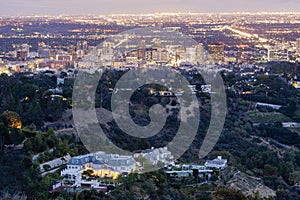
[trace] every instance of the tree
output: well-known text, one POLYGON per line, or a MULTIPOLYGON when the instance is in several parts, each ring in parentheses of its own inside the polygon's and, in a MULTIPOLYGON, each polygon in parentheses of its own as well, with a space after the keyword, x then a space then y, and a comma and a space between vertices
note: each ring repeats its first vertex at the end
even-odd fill
POLYGON ((264 167, 264 171, 263 172, 265 176, 272 176, 277 175, 277 169, 278 171, 277 167, 273 166, 269 164, 266 164, 264 167))
POLYGON ((42 138, 41 134, 37 134, 33 139, 32 146, 35 153, 38 153, 44 151, 46 148, 46 146, 42 139, 42 138))
POLYGON ((193 169, 193 175, 195 179, 198 179, 199 174, 199 170, 197 169, 193 169))
POLYGON ((218 188, 215 194, 216 198, 216 199, 231 200, 247 200, 247 199, 243 194, 242 192, 237 190, 229 189, 225 187, 221 187, 219 188, 218 188))
POLYGON ((30 139, 27 139, 24 144, 24 145, 23 149, 27 152, 33 151, 32 143, 30 139))
POLYGON ((25 119, 26 119, 26 124, 30 124, 34 123, 35 125, 39 127, 44 125, 43 118, 43 114, 39 103, 35 101, 31 104, 30 105, 28 111, 26 114, 27 115, 25 119))
POLYGON ((51 168, 51 166, 47 164, 43 165, 43 167, 45 171, 49 171, 51 168))
POLYGON ((8 124, 10 128, 16 128, 20 129, 22 127, 22 123, 19 115, 15 112, 10 111, 6 111, 2 114, 7 118, 8 122, 8 124))
POLYGON ((8 134, 8 130, 6 126, 2 123, 0 123, 0 150, 2 150, 4 145, 5 139, 5 138, 8 134))
POLYGON ((47 130, 47 134, 50 135, 54 135, 55 133, 52 127, 51 127, 47 130))
POLYGON ((293 172, 290 174, 289 181, 291 184, 299 184, 300 182, 300 171, 297 171, 293 172))

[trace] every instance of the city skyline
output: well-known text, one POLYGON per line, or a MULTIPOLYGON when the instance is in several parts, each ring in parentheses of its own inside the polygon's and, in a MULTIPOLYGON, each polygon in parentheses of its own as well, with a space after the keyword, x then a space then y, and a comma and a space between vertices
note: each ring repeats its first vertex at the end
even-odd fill
POLYGON ((51 2, 43 0, 42 1, 32 0, 23 1, 21 0, 13 0, 9 1, 0 1, 0 6, 1 8, 0 15, 31 15, 40 14, 54 15, 63 14, 67 15, 96 14, 138 14, 164 12, 184 12, 207 13, 209 12, 214 13, 249 12, 300 12, 300 1, 294 0, 282 1, 284 0, 262 0, 260 1, 256 0, 252 1, 230 0, 221 1, 219 0, 201 0, 196 2, 193 0, 157 0, 153 1, 147 0, 142 1, 134 0, 117 0, 113 2, 106 0, 96 0, 76 1, 76 2, 69 0, 53 1, 51 2))

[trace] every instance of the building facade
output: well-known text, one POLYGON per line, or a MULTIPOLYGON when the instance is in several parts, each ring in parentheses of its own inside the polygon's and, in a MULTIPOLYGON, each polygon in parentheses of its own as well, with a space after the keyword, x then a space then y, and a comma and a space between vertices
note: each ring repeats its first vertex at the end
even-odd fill
POLYGON ((67 165, 67 168, 61 171, 61 176, 63 176, 65 181, 70 181, 76 184, 76 185, 80 185, 81 180, 84 173, 88 171, 94 176, 99 177, 103 177, 116 179, 123 173, 130 173, 135 171, 137 166, 136 162, 132 156, 123 156, 116 154, 107 154, 103 152, 96 152, 98 153, 84 155, 71 158, 67 165))
POLYGON ((210 168, 208 169, 213 169, 224 170, 227 166, 227 161, 228 163, 227 159, 224 159, 220 156, 219 156, 215 159, 211 160, 207 160, 205 163, 205 167, 210 168))
POLYGON ((214 43, 216 44, 212 44, 208 45, 208 49, 209 57, 214 63, 219 64, 223 62, 224 60, 224 44, 222 43, 214 43))

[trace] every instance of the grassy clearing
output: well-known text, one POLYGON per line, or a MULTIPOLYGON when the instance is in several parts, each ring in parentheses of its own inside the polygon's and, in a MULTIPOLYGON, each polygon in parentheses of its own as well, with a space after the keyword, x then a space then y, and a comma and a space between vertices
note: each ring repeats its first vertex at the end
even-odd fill
POLYGON ((254 111, 252 112, 248 112, 247 115, 250 121, 252 121, 254 123, 267 123, 284 122, 291 122, 292 120, 288 117, 280 113, 276 112, 262 113, 263 112, 254 111))

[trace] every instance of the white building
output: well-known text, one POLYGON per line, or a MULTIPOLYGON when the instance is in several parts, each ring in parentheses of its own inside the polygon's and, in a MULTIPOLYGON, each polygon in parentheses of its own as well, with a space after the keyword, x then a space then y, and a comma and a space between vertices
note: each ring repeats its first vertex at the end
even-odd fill
POLYGON ((54 159, 50 161, 40 164, 40 171, 43 172, 45 171, 45 166, 49 166, 49 170, 52 169, 57 168, 63 165, 68 163, 71 158, 71 157, 68 153, 67 155, 60 158, 54 159))
POLYGON ((153 148, 146 150, 145 150, 140 153, 135 154, 134 157, 137 158, 140 156, 144 157, 146 159, 152 163, 150 164, 157 165, 159 161, 160 162, 164 164, 164 165, 168 165, 174 162, 174 158, 170 151, 168 151, 167 147, 163 147, 165 148, 156 148, 158 149, 153 148))
POLYGON ((107 177, 115 179, 122 173, 130 173, 136 170, 137 163, 132 156, 123 156, 116 154, 107 154, 103 152, 96 152, 98 153, 84 155, 71 158, 67 165, 67 168, 61 171, 61 176, 63 176, 65 180, 75 182, 75 186, 80 186, 82 182, 82 174, 86 171, 90 170, 94 176, 101 177, 107 177))
POLYGON ((256 107, 260 107, 258 106, 265 107, 269 107, 275 110, 279 110, 282 106, 281 105, 271 104, 265 103, 257 102, 255 106, 256 107))
POLYGON ((216 159, 211 160, 207 160, 205 163, 205 167, 213 169, 219 169, 224 170, 227 166, 227 161, 228 163, 227 159, 222 159, 221 155, 220 157, 219 155, 216 159))

